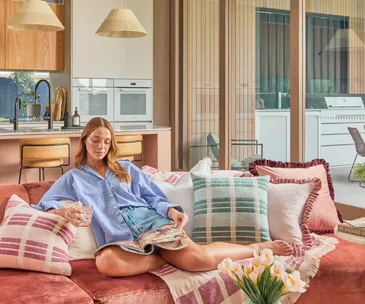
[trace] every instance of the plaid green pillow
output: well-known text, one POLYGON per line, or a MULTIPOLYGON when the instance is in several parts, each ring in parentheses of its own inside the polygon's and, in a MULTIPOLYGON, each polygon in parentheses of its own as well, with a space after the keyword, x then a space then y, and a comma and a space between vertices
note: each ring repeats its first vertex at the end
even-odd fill
POLYGON ((194 225, 192 237, 193 241, 199 244, 207 244, 213 242, 228 242, 240 244, 248 244, 260 242, 271 241, 269 231, 267 212, 267 205, 269 176, 247 178, 231 177, 223 177, 199 176, 191 173, 193 181, 195 206, 194 207, 194 225))

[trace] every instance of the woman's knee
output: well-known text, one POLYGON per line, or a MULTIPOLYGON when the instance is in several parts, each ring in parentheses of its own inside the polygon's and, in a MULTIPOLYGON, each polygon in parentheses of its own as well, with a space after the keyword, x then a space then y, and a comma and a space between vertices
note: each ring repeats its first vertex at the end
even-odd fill
POLYGON ((111 247, 107 247, 96 256, 96 266, 99 271, 104 275, 113 277, 114 276, 127 276, 129 275, 127 271, 130 268, 126 265, 127 263, 121 259, 120 258, 116 253, 117 248, 111 247), (123 271, 120 270, 125 270, 123 271))
POLYGON ((182 270, 191 272, 200 271, 212 270, 216 267, 215 262, 215 258, 206 250, 204 246, 198 246, 193 250, 185 251, 182 255, 177 251, 171 251, 166 254, 170 255, 167 257, 163 255, 163 258, 173 265, 182 270))

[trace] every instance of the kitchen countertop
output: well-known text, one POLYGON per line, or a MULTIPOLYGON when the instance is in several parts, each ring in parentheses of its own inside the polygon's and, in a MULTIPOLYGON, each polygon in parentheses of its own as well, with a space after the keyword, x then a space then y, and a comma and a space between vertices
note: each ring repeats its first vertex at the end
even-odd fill
MULTIPOLYGON (((78 137, 81 135, 82 129, 61 129, 61 125, 56 125, 53 130, 48 130, 47 125, 35 126, 24 126, 21 122, 19 125, 19 130, 13 130, 11 124, 6 125, 2 124, 0 126, 0 139, 18 138, 31 137, 51 137, 55 136, 66 135, 69 137, 78 137)), ((136 133, 140 134, 155 133, 161 131, 168 131, 172 129, 170 127, 162 126, 157 126, 149 124, 144 125, 139 123, 136 127, 129 125, 124 125, 120 123, 112 123, 113 129, 116 134, 125 133, 136 133)))

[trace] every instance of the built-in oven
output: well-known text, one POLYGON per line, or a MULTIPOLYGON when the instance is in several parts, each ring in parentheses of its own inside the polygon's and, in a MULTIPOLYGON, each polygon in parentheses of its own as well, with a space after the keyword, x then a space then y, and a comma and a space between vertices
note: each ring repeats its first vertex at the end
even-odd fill
POLYGON ((73 87, 72 98, 73 108, 77 107, 79 111, 80 117, 80 122, 88 122, 92 118, 98 116, 106 119, 112 122, 113 118, 114 86, 114 79, 101 79, 79 78, 73 78, 73 87))
POLYGON ((137 80, 115 79, 114 82, 114 121, 125 122, 152 122, 153 118, 153 107, 152 84, 152 80, 137 80))

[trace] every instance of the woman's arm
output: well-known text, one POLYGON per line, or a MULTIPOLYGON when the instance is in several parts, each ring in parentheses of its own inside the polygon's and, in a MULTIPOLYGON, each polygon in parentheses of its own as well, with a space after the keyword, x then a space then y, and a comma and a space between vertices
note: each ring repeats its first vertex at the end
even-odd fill
POLYGON ((43 196, 38 204, 39 205, 30 205, 34 208, 42 211, 46 211, 52 209, 61 209, 61 201, 65 200, 69 200, 78 201, 78 199, 72 185, 72 173, 69 171, 58 179, 51 187, 43 196))
POLYGON ((136 183, 139 189, 141 197, 154 209, 162 216, 169 218, 168 212, 170 208, 173 208, 180 212, 184 212, 182 207, 174 204, 169 203, 167 199, 159 187, 149 177, 145 175, 143 171, 136 166, 130 162, 130 172, 133 184, 136 183))

